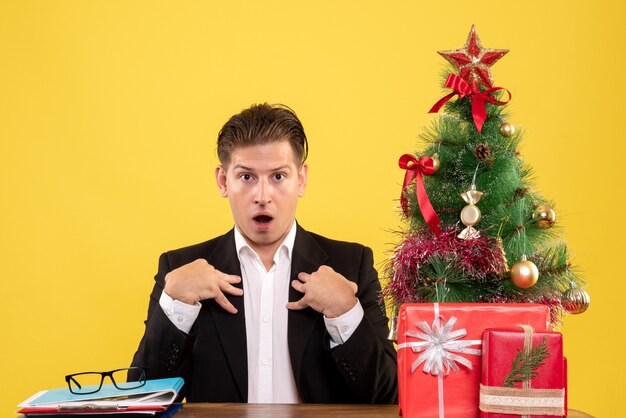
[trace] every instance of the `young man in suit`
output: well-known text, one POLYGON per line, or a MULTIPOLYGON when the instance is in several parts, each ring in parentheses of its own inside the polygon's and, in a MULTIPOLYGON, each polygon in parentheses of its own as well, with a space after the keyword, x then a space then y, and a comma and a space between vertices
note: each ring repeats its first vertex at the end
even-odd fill
POLYGON ((149 306, 145 332, 131 365, 146 368, 148 379, 178 376, 185 378, 185 396, 189 402, 314 403, 394 403, 397 398, 396 352, 387 338, 388 320, 379 297, 380 286, 371 250, 358 244, 331 240, 304 230, 295 220, 297 201, 305 192, 308 167, 304 162, 309 148, 301 122, 287 106, 254 105, 232 117, 219 132, 217 148, 220 165, 214 170, 219 192, 230 201, 235 227, 225 234, 203 243, 165 253, 161 257, 149 306))

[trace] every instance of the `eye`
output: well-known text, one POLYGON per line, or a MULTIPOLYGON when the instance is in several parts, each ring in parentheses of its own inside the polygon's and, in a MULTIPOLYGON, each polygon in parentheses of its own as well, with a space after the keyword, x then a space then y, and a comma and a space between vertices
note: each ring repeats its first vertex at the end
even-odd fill
POLYGON ((251 181, 253 178, 251 174, 245 173, 240 175, 240 178, 245 181, 251 181))
POLYGON ((286 177, 284 173, 275 173, 274 175, 274 179, 277 181, 281 181, 285 179, 285 177, 286 177))

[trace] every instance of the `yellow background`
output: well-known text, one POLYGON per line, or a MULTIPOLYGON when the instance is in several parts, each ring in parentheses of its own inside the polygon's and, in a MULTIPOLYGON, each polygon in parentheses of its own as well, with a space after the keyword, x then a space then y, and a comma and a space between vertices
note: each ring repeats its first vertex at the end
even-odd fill
POLYGON ((213 179, 215 135, 228 117, 255 102, 283 102, 295 109, 303 121, 311 143, 309 188, 297 216, 304 227, 331 237, 362 242, 374 248, 377 264, 384 261, 401 221, 396 209, 403 173, 397 166, 397 157, 418 147, 417 136, 433 118, 426 112, 444 93, 439 86, 445 62, 435 51, 461 47, 473 22, 485 47, 508 48, 512 51, 492 68, 496 84, 512 91, 511 121, 526 131, 522 155, 535 169, 537 185, 546 198, 556 201, 559 222, 587 281, 593 304, 585 315, 567 318, 563 329, 569 363, 570 406, 603 417, 626 416, 623 405, 625 362, 623 355, 626 290, 624 283, 624 111, 624 5, 620 0, 574 1, 345 1, 237 1, 4 1, 0 2, 0 234, 1 277, 0 416, 12 416, 16 404, 38 389, 64 386, 63 375, 84 370, 105 370, 128 365, 140 338, 158 256, 163 251, 199 242, 223 232, 232 225, 227 201, 218 196, 213 179))

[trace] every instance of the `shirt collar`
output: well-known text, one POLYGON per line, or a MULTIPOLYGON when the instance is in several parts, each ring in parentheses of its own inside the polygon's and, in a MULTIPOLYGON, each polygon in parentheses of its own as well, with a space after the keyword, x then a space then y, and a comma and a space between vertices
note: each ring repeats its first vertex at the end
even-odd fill
MULTIPOLYGON (((291 228, 283 241, 277 249, 274 255, 273 260, 275 264, 278 264, 280 256, 281 249, 285 249, 288 260, 291 260, 295 239, 297 228, 297 222, 294 220, 291 228)), ((247 242, 243 235, 241 233, 235 224, 234 233, 237 255, 239 259, 241 252, 246 247, 254 256, 258 257, 258 255, 247 242)))

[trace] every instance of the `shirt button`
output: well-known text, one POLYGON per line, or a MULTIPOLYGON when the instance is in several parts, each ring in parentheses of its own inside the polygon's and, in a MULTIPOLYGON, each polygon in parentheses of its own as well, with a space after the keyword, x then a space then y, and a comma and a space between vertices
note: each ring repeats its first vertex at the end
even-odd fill
POLYGON ((346 326, 342 326, 341 328, 340 326, 340 330, 342 333, 346 333, 348 329, 348 327, 346 326))
POLYGON ((262 364, 263 366, 267 366, 269 363, 269 361, 265 359, 263 361, 262 359, 262 364))
POLYGON ((270 322, 270 317, 268 316, 264 316, 263 318, 263 322, 268 323, 270 322))
POLYGON ((182 323, 184 319, 183 318, 182 316, 178 316, 177 319, 178 322, 181 323, 182 323))

